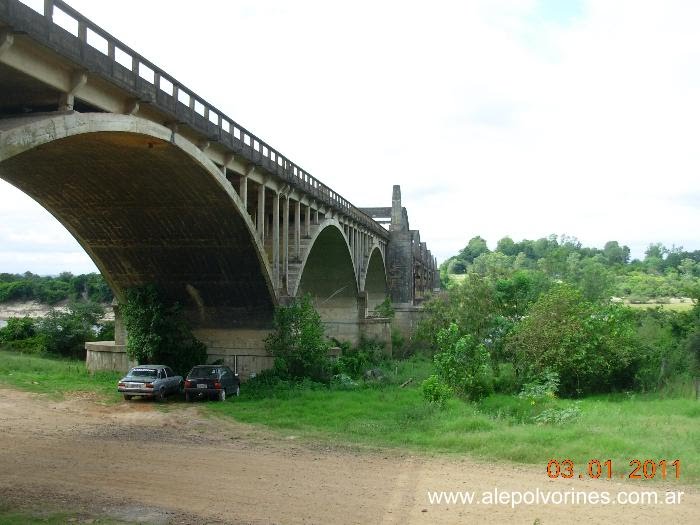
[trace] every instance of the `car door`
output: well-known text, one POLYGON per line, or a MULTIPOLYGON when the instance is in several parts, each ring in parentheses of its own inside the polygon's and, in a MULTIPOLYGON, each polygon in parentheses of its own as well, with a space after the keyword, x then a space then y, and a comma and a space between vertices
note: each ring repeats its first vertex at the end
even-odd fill
POLYGON ((179 379, 175 375, 173 371, 168 367, 164 367, 164 372, 167 378, 167 384, 166 389, 171 392, 176 392, 179 388, 179 379))

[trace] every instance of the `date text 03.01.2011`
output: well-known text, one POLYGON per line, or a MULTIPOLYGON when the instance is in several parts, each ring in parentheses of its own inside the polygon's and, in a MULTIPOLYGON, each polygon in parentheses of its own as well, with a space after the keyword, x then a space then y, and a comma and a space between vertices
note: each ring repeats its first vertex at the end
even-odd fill
POLYGON ((577 471, 575 463, 569 459, 560 460, 552 459, 547 465, 547 474, 551 479, 562 478, 568 479, 576 477, 580 478, 609 479, 616 477, 634 479, 652 479, 659 477, 664 480, 671 478, 680 479, 681 461, 677 459, 671 462, 664 459, 657 461, 650 459, 642 460, 634 459, 629 462, 629 468, 623 473, 618 474, 614 472, 611 458, 604 461, 592 459, 581 469, 577 471))

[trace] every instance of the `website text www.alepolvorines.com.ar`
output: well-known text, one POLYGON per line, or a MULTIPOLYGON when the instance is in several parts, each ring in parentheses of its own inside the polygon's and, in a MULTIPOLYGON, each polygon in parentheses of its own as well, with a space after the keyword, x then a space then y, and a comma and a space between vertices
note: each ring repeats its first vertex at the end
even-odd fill
POLYGON ((496 505, 509 506, 513 508, 524 505, 676 505, 681 504, 684 492, 675 490, 661 492, 636 490, 612 492, 606 491, 582 491, 574 489, 566 490, 542 490, 538 488, 534 490, 506 490, 494 488, 486 491, 427 491, 428 503, 432 505, 496 505))

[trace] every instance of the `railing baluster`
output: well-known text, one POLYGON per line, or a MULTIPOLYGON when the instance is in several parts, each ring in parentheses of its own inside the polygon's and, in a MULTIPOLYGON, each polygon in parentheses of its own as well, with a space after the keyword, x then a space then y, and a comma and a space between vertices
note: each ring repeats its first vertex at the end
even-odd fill
MULTIPOLYGON (((221 140, 224 121, 228 123, 228 132, 234 139, 237 131, 240 142, 249 146, 253 152, 258 152, 283 169, 285 179, 292 184, 300 186, 323 202, 338 209, 359 223, 366 225, 376 233, 386 237, 387 231, 341 196, 309 174, 275 150, 237 124, 234 120, 227 117, 213 106, 196 98, 193 93, 146 59, 89 20, 62 0, 43 0, 43 15, 53 22, 54 7, 57 7, 78 22, 78 39, 83 42, 87 42, 87 29, 95 32, 107 42, 107 55, 113 64, 116 63, 116 48, 131 56, 131 69, 137 84, 140 76, 141 65, 153 71, 153 80, 157 94, 161 89, 161 79, 165 78, 172 87, 172 96, 177 105, 180 100, 179 95, 182 90, 189 95, 189 108, 192 113, 196 113, 196 101, 202 105, 206 125, 208 125, 210 113, 214 112, 217 116, 215 123, 219 130, 219 140, 221 140)), ((273 172, 279 172, 276 167, 273 172)))

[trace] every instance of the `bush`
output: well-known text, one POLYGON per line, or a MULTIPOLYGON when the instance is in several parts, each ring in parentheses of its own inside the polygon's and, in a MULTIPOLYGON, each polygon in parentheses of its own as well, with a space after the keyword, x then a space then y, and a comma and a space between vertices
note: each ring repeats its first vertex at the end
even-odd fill
POLYGON ((386 297, 383 302, 376 306, 374 310, 380 317, 387 318, 393 318, 395 315, 395 310, 392 305, 390 297, 386 297))
POLYGON ((71 303, 66 313, 54 309, 46 316, 37 322, 37 331, 43 342, 43 350, 49 353, 70 357, 84 359, 85 355, 85 350, 84 346, 86 341, 92 341, 96 338, 94 328, 98 323, 99 319, 104 315, 104 310, 101 305, 94 303, 71 303))
POLYGON ((311 298, 308 294, 303 297, 294 301, 290 306, 276 308, 273 321, 275 330, 265 340, 265 346, 268 352, 275 357, 275 368, 280 378, 296 380, 306 378, 326 382, 330 379, 328 354, 329 344, 324 335, 324 328, 320 316, 313 307, 311 298))
POLYGON ((494 383, 494 388, 495 392, 507 394, 513 394, 517 392, 518 386, 518 380, 513 363, 499 363, 497 371, 495 372, 494 383))
POLYGON ((516 325, 507 340, 507 348, 513 357, 517 371, 522 380, 532 380, 548 370, 558 373, 561 382, 560 390, 563 395, 570 396, 630 388, 632 382, 629 365, 634 348, 634 323, 630 309, 614 304, 596 304, 585 301, 580 291, 568 285, 562 284, 545 293, 533 305, 524 319, 516 325))
POLYGON ((167 306, 163 302, 157 289, 153 286, 127 290, 127 300, 120 308, 127 332, 127 355, 141 364, 148 363, 168 364, 176 373, 184 376, 195 365, 206 362, 207 354, 205 345, 194 336, 177 303, 167 306))
POLYGON ((5 327, 0 329, 0 343, 4 343, 8 342, 21 340, 30 338, 36 336, 35 324, 32 318, 26 316, 21 318, 13 317, 9 318, 5 327))
POLYGON ((437 376, 449 386, 457 395, 472 399, 479 399, 494 392, 493 373, 490 362, 490 356, 483 344, 478 342, 470 335, 460 335, 456 324, 452 323, 448 329, 444 329, 439 332, 437 338, 440 351, 434 356, 434 360, 437 376))
POLYGON ((452 389, 441 378, 436 375, 432 375, 422 382, 422 393, 425 400, 442 408, 446 403, 448 399, 452 396, 452 389))
POLYGON ((333 366, 335 374, 345 374, 354 379, 361 378, 366 370, 375 366, 382 362, 384 355, 384 348, 382 344, 375 341, 362 339, 358 347, 352 349, 348 347, 344 349, 342 354, 333 366))

